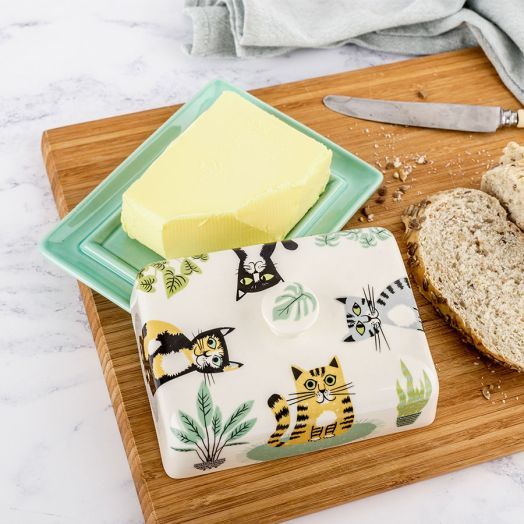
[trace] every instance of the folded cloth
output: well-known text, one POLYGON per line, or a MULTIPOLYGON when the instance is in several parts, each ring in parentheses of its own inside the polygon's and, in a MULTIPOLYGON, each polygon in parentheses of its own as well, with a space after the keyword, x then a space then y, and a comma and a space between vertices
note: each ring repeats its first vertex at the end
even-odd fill
POLYGON ((232 57, 258 57, 279 55, 297 48, 330 48, 352 43, 375 50, 417 55, 437 53, 479 44, 493 64, 502 80, 517 98, 524 104, 524 0, 277 0, 186 0, 185 11, 193 21, 193 42, 185 46, 188 53, 197 56, 232 57))

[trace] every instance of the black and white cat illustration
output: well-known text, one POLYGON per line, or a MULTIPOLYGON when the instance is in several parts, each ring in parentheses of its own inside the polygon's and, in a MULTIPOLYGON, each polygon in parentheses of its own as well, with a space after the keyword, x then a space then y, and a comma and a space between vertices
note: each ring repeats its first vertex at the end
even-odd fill
MULTIPOLYGON (((272 243, 261 246, 256 246, 233 249, 239 259, 239 264, 237 276, 237 291, 236 300, 239 300, 249 293, 256 293, 271 288, 283 280, 271 258, 275 250, 276 244, 272 243)), ((296 250, 298 246, 296 242, 290 240, 281 242, 287 250, 296 250)))
POLYGON ((389 325, 422 331, 423 330, 419 314, 411 290, 410 282, 405 276, 394 281, 386 287, 375 298, 375 291, 373 287, 368 286, 367 290, 363 288, 363 296, 359 297, 353 296, 344 297, 335 299, 345 305, 347 324, 350 331, 344 342, 353 342, 369 338, 374 338, 375 348, 378 352, 382 349, 382 339, 390 350, 389 344, 384 334, 383 325, 389 325))

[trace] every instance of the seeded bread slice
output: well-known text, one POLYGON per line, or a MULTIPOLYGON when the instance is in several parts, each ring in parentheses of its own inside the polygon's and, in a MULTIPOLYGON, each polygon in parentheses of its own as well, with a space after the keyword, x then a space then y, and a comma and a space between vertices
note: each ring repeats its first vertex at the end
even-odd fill
POLYGON ((510 219, 517 224, 520 229, 524 230, 524 147, 514 142, 510 142, 506 146, 500 159, 500 165, 495 167, 484 174, 481 183, 481 189, 486 192, 496 197, 508 211, 510 219))
POLYGON ((507 213, 497 199, 479 190, 458 188, 435 194, 418 204, 410 206, 403 216, 406 232, 409 268, 421 292, 448 321, 452 326, 461 332, 466 340, 482 352, 501 363, 524 372, 524 234, 507 217, 507 213))

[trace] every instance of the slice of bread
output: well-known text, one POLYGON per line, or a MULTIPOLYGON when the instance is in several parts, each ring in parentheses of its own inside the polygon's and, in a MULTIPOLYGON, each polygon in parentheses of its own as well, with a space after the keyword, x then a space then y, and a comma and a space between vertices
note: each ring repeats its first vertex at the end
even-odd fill
POLYGON ((481 183, 481 189, 486 192, 496 197, 508 211, 510 219, 517 224, 520 229, 524 230, 524 147, 514 142, 510 142, 506 146, 500 159, 500 164, 487 172, 483 175, 481 183))
POLYGON ((403 216, 406 232, 409 268, 421 292, 464 338, 482 352, 501 363, 519 370, 524 370, 524 235, 517 226, 508 220, 506 212, 497 199, 479 190, 459 188, 435 194, 418 204, 409 207, 403 216))

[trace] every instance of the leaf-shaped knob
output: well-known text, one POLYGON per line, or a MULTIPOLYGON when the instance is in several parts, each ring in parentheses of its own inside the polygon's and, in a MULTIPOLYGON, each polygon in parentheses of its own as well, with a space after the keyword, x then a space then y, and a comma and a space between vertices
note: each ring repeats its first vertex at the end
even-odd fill
POLYGON ((262 303, 262 314, 266 322, 270 328, 276 335, 290 337, 296 336, 306 331, 313 326, 318 318, 319 312, 319 303, 318 299, 312 290, 303 284, 298 282, 281 282, 265 294, 262 303))

